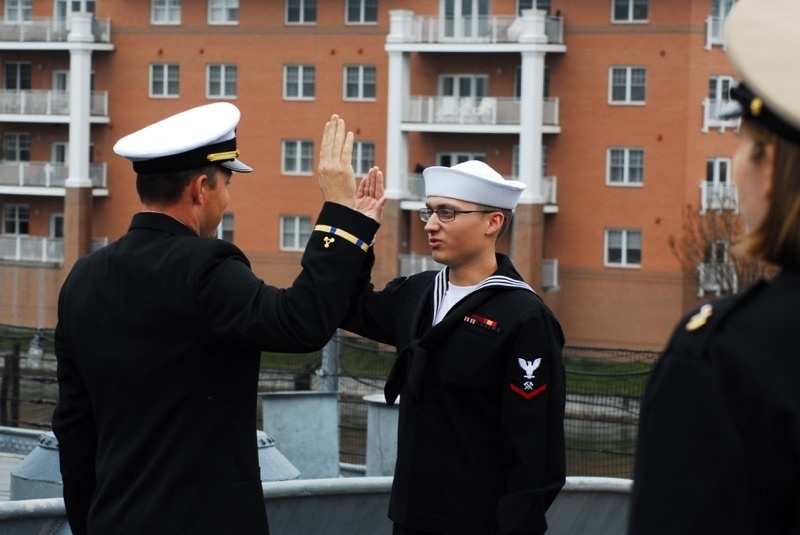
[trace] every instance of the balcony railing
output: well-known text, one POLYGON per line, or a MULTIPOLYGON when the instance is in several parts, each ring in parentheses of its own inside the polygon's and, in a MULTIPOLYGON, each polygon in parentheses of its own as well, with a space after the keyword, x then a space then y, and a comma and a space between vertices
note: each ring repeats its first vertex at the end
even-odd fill
POLYGON ((705 213, 706 210, 733 210, 738 214, 738 193, 735 184, 723 182, 709 182, 707 181, 700 184, 701 196, 701 213, 705 213))
POLYGON ((711 128, 719 128, 723 133, 726 128, 737 128, 739 124, 739 120, 735 118, 733 119, 723 119, 719 118, 720 111, 729 105, 730 101, 726 100, 716 100, 707 98, 703 100, 703 123, 701 131, 706 133, 711 128))
POLYGON ((441 271, 445 266, 434 261, 430 255, 406 254, 400 254, 399 257, 400 271, 399 276, 408 276, 425 271, 432 270, 441 271))
MULTIPOLYGON (((427 43, 507 43, 518 42, 521 30, 521 18, 510 15, 500 15, 488 16, 466 16, 456 17, 434 16, 414 16, 411 31, 412 42, 427 43)), ((548 43, 555 44, 563 44, 563 17, 549 16, 545 20, 545 33, 548 43)))
POLYGON ((710 262, 698 264, 698 297, 702 297, 707 293, 712 293, 718 296, 724 293, 729 294, 736 293, 738 289, 738 277, 735 264, 731 262, 710 262))
MULTIPOLYGON (((443 124, 507 125, 520 125, 520 101, 512 97, 485 97, 478 99, 474 97, 432 96, 410 96, 405 104, 402 119, 406 123, 443 124)), ((544 98, 543 105, 542 126, 559 126, 559 102, 557 97, 544 98)))
MULTIPOLYGON (((63 164, 44 162, 34 162, 24 161, 22 162, 0 162, 0 186, 43 187, 65 187, 65 181, 69 176, 69 167, 63 164)), ((90 163, 89 168, 89 177, 94 188, 107 189, 107 163, 90 163)))
POLYGON ((709 16, 706 20, 706 42, 705 47, 708 51, 714 46, 720 46, 725 48, 726 44, 724 29, 725 17, 717 17, 709 16))
MULTIPOLYGON (((21 115, 68 116, 70 112, 69 99, 69 93, 64 91, 42 90, 0 90, 0 114, 21 115)), ((108 117, 108 91, 92 91, 90 98, 90 114, 93 116, 108 117)))
MULTIPOLYGON (((44 263, 62 263, 64 259, 64 253, 63 238, 40 237, 25 235, 0 235, 0 260, 5 261, 44 263)), ((92 252, 108 244, 108 238, 92 238, 92 252)))
MULTIPOLYGON (((35 17, 31 20, 21 21, 14 21, 6 19, 0 19, 0 42, 66 42, 69 32, 69 24, 67 20, 61 19, 35 17)), ((92 33, 96 42, 105 43, 110 43, 110 34, 111 24, 110 19, 92 19, 92 33)))

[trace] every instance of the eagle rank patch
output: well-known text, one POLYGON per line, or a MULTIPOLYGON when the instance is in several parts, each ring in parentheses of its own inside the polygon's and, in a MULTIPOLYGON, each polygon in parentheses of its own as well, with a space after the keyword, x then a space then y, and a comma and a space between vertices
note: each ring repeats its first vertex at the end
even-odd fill
POLYGON ((510 389, 524 398, 530 400, 546 390, 547 385, 543 384, 538 386, 535 383, 535 376, 534 372, 538 369, 541 364, 542 359, 538 358, 533 360, 526 360, 526 358, 518 357, 518 363, 522 371, 522 375, 519 386, 512 382, 510 385, 510 389))

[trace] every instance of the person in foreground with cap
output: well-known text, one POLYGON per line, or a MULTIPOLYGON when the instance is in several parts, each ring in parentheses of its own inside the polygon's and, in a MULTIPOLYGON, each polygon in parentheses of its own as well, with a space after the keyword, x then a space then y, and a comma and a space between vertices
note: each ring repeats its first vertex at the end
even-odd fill
POLYGON ((727 53, 741 81, 730 93, 738 105, 727 116, 741 116, 739 142, 732 159, 732 178, 737 187, 746 234, 741 245, 744 252, 779 267, 779 273, 769 281, 762 280, 740 294, 704 305, 680 322, 649 380, 641 411, 629 529, 630 535, 800 534, 800 261, 800 99, 796 96, 800 82, 800 3, 795 0, 741 0, 735 4, 727 23, 727 53))
POLYGON ((524 184, 505 180, 483 161, 469 161, 450 167, 429 167, 423 171, 427 201, 420 213, 434 260, 447 268, 395 279, 381 291, 374 291, 365 268, 365 289, 354 302, 342 328, 396 347, 398 355, 385 387, 386 401, 391 405, 400 397, 397 459, 389 511, 395 534, 542 534, 548 529, 544 514, 565 482, 564 416, 565 404, 565 376, 561 354, 564 338, 559 323, 538 295, 523 281, 508 257, 496 252, 496 242, 507 229, 524 184))
POLYGON ((269 533, 262 491, 256 441, 256 398, 261 351, 309 352, 324 346, 346 313, 348 299, 378 227, 383 202, 381 176, 372 171, 357 189, 350 163, 353 135, 345 132, 345 122, 334 115, 324 128, 318 173, 325 201, 302 260, 303 270, 289 289, 271 287, 254 275, 244 254, 234 244, 213 238, 228 201, 228 188, 232 172, 251 172, 251 168, 239 161, 235 133, 240 114, 233 104, 218 103, 187 110, 118 140, 114 151, 132 160, 143 210, 134 215, 128 233, 114 243, 77 261, 60 291, 56 333, 59 397, 52 424, 59 446, 67 516, 74 535, 237 534, 269 533))

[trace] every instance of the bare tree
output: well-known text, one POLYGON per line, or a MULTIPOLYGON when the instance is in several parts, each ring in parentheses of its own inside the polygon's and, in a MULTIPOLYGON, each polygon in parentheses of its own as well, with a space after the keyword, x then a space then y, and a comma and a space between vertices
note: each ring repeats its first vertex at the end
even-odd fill
POLYGON ((744 231, 743 219, 735 210, 711 210, 701 213, 689 204, 682 211, 682 232, 680 236, 670 235, 668 239, 671 250, 679 261, 687 278, 698 284, 698 298, 708 293, 718 295, 734 293, 763 277, 770 277, 776 272, 775 267, 741 252, 736 246, 744 231))

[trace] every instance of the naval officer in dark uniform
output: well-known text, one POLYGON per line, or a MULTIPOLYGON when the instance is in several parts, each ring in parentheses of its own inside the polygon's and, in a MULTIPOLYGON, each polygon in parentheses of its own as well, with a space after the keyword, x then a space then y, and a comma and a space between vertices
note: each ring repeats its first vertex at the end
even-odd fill
POLYGON ((740 294, 706 305, 685 318, 678 326, 648 383, 643 404, 635 464, 630 535, 800 534, 800 95, 800 3, 796 0, 741 0, 735 4, 727 23, 727 53, 741 81, 730 93, 737 105, 726 114, 742 117, 738 144, 731 163, 746 232, 742 246, 746 252, 781 269, 775 279, 759 282, 740 294))
MULTIPOLYGON (((482 161, 469 161, 450 167, 429 167, 423 171, 427 201, 420 213, 434 260, 447 267, 441 271, 430 271, 393 280, 380 292, 368 285, 354 302, 343 328, 397 347, 398 357, 385 387, 388 404, 400 397, 397 457, 389 511, 396 535, 440 534, 467 535, 540 535, 548 529, 544 514, 565 482, 564 414, 565 406, 565 376, 561 352, 564 342, 561 326, 542 300, 521 277, 507 256, 496 253, 496 242, 507 228, 525 184, 506 180, 482 161)), ((370 272, 365 268, 365 285, 370 272)))
POLYGON ((213 237, 228 202, 232 173, 247 173, 253 170, 239 160, 235 133, 240 113, 231 103, 216 103, 188 110, 120 139, 113 150, 133 162, 142 211, 134 215, 128 233, 112 244, 77 261, 60 292, 56 333, 59 397, 52 424, 59 443, 67 518, 74 535, 267 534, 268 526, 260 479, 256 438, 257 385, 261 351, 305 352, 319 349, 329 340, 344 316, 350 294, 379 224, 370 217, 383 201, 357 194, 350 160, 353 137, 336 115, 325 125, 318 174, 325 201, 302 260, 302 271, 289 289, 271 287, 252 273, 248 260, 239 247, 213 237))

